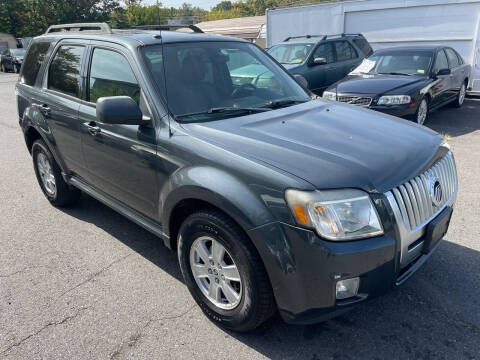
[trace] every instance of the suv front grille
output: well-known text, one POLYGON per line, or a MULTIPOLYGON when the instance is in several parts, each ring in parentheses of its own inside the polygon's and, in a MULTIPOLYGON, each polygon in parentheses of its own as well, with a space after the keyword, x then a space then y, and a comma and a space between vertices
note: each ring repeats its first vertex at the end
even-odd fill
POLYGON ((454 161, 450 151, 444 157, 425 172, 385 193, 388 201, 394 213, 398 227, 401 244, 401 265, 406 266, 421 254, 421 250, 423 242, 422 237, 425 232, 425 226, 448 205, 453 205, 455 199, 457 187, 457 176, 454 161))
POLYGON ((424 173, 405 183, 391 190, 400 209, 403 221, 406 228, 411 231, 423 226, 439 213, 443 209, 445 204, 455 192, 456 188, 456 174, 452 156, 449 152, 445 157, 424 173), (433 200, 433 188, 437 180, 441 190, 437 200, 433 200))
POLYGON ((372 98, 370 97, 347 96, 340 96, 340 94, 337 98, 337 101, 344 103, 361 106, 368 106, 372 103, 372 98))

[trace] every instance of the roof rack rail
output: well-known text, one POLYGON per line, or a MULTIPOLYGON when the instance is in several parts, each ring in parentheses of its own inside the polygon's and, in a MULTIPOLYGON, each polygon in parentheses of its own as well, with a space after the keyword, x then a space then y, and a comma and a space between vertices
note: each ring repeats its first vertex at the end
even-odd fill
POLYGON ((133 29, 144 30, 152 30, 169 31, 177 29, 189 29, 193 31, 195 33, 203 33, 203 31, 198 27, 194 25, 171 25, 165 24, 167 25, 148 25, 134 26, 133 29))
POLYGON ((325 40, 328 38, 335 37, 354 36, 359 36, 364 37, 363 34, 359 33, 340 33, 342 34, 323 35, 310 35, 296 36, 288 37, 283 41, 286 42, 293 39, 306 38, 319 37, 323 38, 320 40, 325 40))
POLYGON ((102 22, 104 23, 76 23, 68 24, 52 25, 46 30, 45 34, 56 32, 67 31, 97 31, 110 34, 112 33, 112 29, 108 23, 102 22))
POLYGON ((325 37, 325 35, 303 35, 299 36, 294 36, 288 37, 283 41, 286 42, 293 39, 305 38, 320 37, 325 37))

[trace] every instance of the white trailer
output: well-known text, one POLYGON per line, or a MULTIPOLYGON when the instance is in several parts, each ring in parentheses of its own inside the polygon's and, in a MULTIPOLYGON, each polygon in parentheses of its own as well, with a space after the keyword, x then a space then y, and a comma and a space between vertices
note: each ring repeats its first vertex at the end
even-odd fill
POLYGON ((267 46, 270 47, 290 36, 351 33, 363 33, 374 49, 397 46, 434 44, 451 46, 461 54, 465 61, 472 65, 472 76, 469 83, 469 87, 472 93, 480 94, 480 0, 356 0, 340 2, 317 4, 297 7, 273 9, 267 10, 267 46))

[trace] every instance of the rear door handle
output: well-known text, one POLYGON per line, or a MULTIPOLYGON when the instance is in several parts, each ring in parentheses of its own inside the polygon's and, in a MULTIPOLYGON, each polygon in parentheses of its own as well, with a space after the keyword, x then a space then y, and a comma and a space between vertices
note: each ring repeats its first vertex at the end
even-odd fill
POLYGON ((84 125, 92 136, 94 136, 98 135, 101 131, 100 127, 97 126, 95 122, 91 121, 92 122, 84 123, 84 125))

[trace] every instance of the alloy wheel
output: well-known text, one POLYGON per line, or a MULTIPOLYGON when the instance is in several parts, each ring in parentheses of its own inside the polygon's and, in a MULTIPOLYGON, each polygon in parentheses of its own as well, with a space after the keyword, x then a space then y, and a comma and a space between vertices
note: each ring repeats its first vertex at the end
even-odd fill
POLYGON ((55 177, 50 162, 47 157, 43 152, 40 152, 37 157, 37 166, 39 174, 46 192, 50 196, 55 197, 57 192, 55 177))
POLYGON ((227 311, 233 309, 240 303, 242 296, 242 281, 237 267, 233 258, 221 243, 209 236, 202 236, 195 240, 190 249, 190 265, 193 276, 197 285, 205 297, 216 306, 227 311))
POLYGON ((422 99, 422 100, 417 111, 417 123, 421 125, 423 125, 426 119, 428 112, 428 104, 426 100, 424 99, 422 99))
POLYGON ((458 104, 458 105, 462 105, 465 99, 466 91, 466 87, 463 83, 459 91, 458 104))

